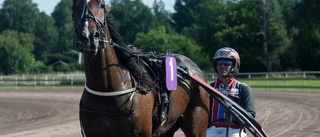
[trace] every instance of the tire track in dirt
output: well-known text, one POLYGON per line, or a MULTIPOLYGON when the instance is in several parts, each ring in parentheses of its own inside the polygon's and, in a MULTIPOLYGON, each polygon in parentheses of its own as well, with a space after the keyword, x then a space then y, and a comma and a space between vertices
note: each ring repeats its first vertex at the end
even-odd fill
MULTIPOLYGON (((284 126, 282 127, 286 127, 284 129, 282 128, 284 130, 280 130, 280 132, 274 135, 277 136, 282 136, 286 134, 288 134, 286 133, 293 129, 295 128, 293 127, 297 127, 302 120, 302 116, 303 112, 300 110, 298 110, 298 114, 299 114, 298 118, 297 118, 295 113, 295 117, 292 119, 298 119, 293 123, 289 124, 289 125, 288 127, 284 126)), ((285 122, 284 120, 283 122, 285 122)))
POLYGON ((267 125, 268 120, 268 116, 269 117, 271 112, 270 108, 264 107, 262 107, 270 103, 271 102, 267 100, 262 103, 262 101, 259 101, 261 102, 254 107, 259 108, 259 111, 256 111, 257 114, 256 115, 260 117, 256 118, 257 121, 261 121, 260 125, 263 127, 266 125, 267 125), (263 112, 265 113, 260 113, 263 112))
POLYGON ((320 100, 319 102, 320 94, 318 93, 298 93, 276 92, 255 92, 256 107, 257 115, 256 119, 262 126, 269 136, 274 137, 285 137, 316 136, 320 133, 320 128, 318 125, 320 122, 319 116, 320 110, 320 100))
POLYGON ((315 102, 311 100, 312 101, 307 101, 305 104, 309 107, 304 107, 309 111, 304 111, 303 117, 306 119, 310 119, 301 122, 299 127, 298 127, 296 132, 294 133, 298 136, 308 136, 308 134, 300 131, 311 130, 310 132, 313 132, 314 134, 318 134, 320 133, 319 126, 315 126, 315 125, 319 125, 319 113, 318 113, 320 109, 320 102, 315 102), (313 107, 310 107, 311 106, 313 107))
MULTIPOLYGON (((61 91, 57 90, 41 91, 27 90, 29 91, 4 91, 0 90, 0 137, 32 137, 36 136, 47 137, 57 136, 62 137, 77 137, 81 136, 78 115, 78 106, 82 90, 61 91)), ((274 92, 254 92, 255 95, 256 109, 257 114, 256 119, 262 126, 266 132, 271 137, 299 137, 303 136, 310 137, 318 136, 320 133, 320 120, 319 116, 320 112, 320 93, 296 93, 274 92)), ((180 131, 175 134, 175 137, 181 137, 185 135, 180 131)), ((252 136, 249 132, 248 136, 252 136)))
MULTIPOLYGON (((303 124, 299 127, 299 130, 303 130, 305 127, 309 127, 315 124, 319 119, 319 113, 316 113, 319 111, 320 107, 320 102, 316 102, 310 101, 306 103, 311 104, 315 105, 313 104, 317 105, 316 106, 312 108, 310 108, 311 112, 310 110, 309 113, 308 118, 309 116, 312 120, 313 118, 313 120, 307 123, 303 124)), ((317 124, 319 124, 318 122, 317 124)))
MULTIPOLYGON (((78 104, 82 92, 81 90, 73 91, 61 91, 57 90, 49 91, 39 91, 0 91, 0 122, 0 136, 8 137, 25 136, 39 136, 43 137, 48 136, 55 136, 55 132, 56 132, 63 136, 61 130, 65 129, 71 129, 70 127, 77 129, 80 136, 80 127, 76 126, 68 126, 68 123, 78 123, 78 104), (56 131, 54 130, 59 130, 61 131, 56 131), (64 127, 66 128, 59 128, 64 127)), ((66 132, 65 135, 69 135, 66 132)))

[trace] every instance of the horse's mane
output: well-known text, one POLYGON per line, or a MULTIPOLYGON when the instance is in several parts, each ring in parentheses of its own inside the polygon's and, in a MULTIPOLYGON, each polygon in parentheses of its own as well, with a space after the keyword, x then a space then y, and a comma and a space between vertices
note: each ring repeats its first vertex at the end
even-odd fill
POLYGON ((111 38, 114 43, 118 44, 119 45, 115 46, 115 51, 120 62, 122 64, 133 74, 133 76, 139 80, 139 84, 146 88, 151 88, 155 86, 154 82, 150 75, 145 69, 142 62, 141 56, 144 56, 142 51, 135 48, 132 48, 126 45, 124 41, 116 28, 115 24, 112 19, 111 15, 107 14, 106 17, 107 23, 111 38))

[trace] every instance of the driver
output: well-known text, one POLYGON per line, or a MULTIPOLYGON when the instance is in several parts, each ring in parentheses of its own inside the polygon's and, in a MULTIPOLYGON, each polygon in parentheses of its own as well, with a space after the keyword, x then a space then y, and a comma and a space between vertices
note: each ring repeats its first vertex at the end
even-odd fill
MULTIPOLYGON (((235 74, 239 73, 240 65, 240 58, 238 53, 234 49, 227 47, 225 47, 218 50, 215 54, 214 59, 213 57, 214 63, 214 68, 216 72, 219 76, 216 81, 210 84, 214 88, 218 91, 231 99, 242 107, 254 117, 255 117, 255 108, 253 92, 249 86, 245 84, 240 82, 234 78, 235 74)), ((207 137, 226 137, 228 132, 228 137, 239 137, 241 133, 241 137, 247 137, 246 133, 242 130, 241 130, 237 122, 230 115, 225 112, 225 108, 219 104, 219 102, 215 100, 211 95, 210 98, 210 111, 208 127, 207 132, 207 137)))

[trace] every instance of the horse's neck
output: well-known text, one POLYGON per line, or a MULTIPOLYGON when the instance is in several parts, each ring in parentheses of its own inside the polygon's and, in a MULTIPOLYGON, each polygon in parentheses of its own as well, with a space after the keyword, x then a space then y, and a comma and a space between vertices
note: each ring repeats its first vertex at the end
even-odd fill
POLYGON ((98 59, 93 59, 85 58, 85 63, 86 83, 88 87, 94 90, 101 91, 117 91, 129 88, 131 87, 131 79, 129 71, 128 71, 120 64, 116 55, 113 47, 107 46, 107 48, 103 50, 101 50, 100 54, 99 52, 95 58, 100 58, 98 59))

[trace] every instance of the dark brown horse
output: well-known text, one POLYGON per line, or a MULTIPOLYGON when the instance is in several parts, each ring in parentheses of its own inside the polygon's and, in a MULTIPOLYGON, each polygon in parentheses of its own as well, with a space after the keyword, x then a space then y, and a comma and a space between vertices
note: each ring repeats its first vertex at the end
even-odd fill
MULTIPOLYGON (((83 93, 80 103, 80 121, 82 129, 84 135, 90 137, 100 137, 105 136, 124 137, 137 136, 141 137, 160 136, 172 136, 180 127, 186 136, 192 136, 205 137, 207 127, 209 111, 209 94, 202 88, 194 82, 184 79, 178 74, 178 82, 176 90, 171 92, 169 107, 169 113, 164 113, 165 117, 157 129, 153 127, 153 119, 159 110, 156 104, 155 89, 158 85, 149 74, 143 61, 140 57, 143 53, 133 48, 127 47, 116 29, 108 13, 108 8, 103 0, 74 0, 72 9, 75 28, 76 33, 78 37, 75 43, 84 53, 84 57, 86 80, 86 87, 83 93)), ((204 80, 204 76, 196 64, 186 57, 181 55, 174 55, 177 62, 177 66, 187 66, 192 74, 204 80)))

